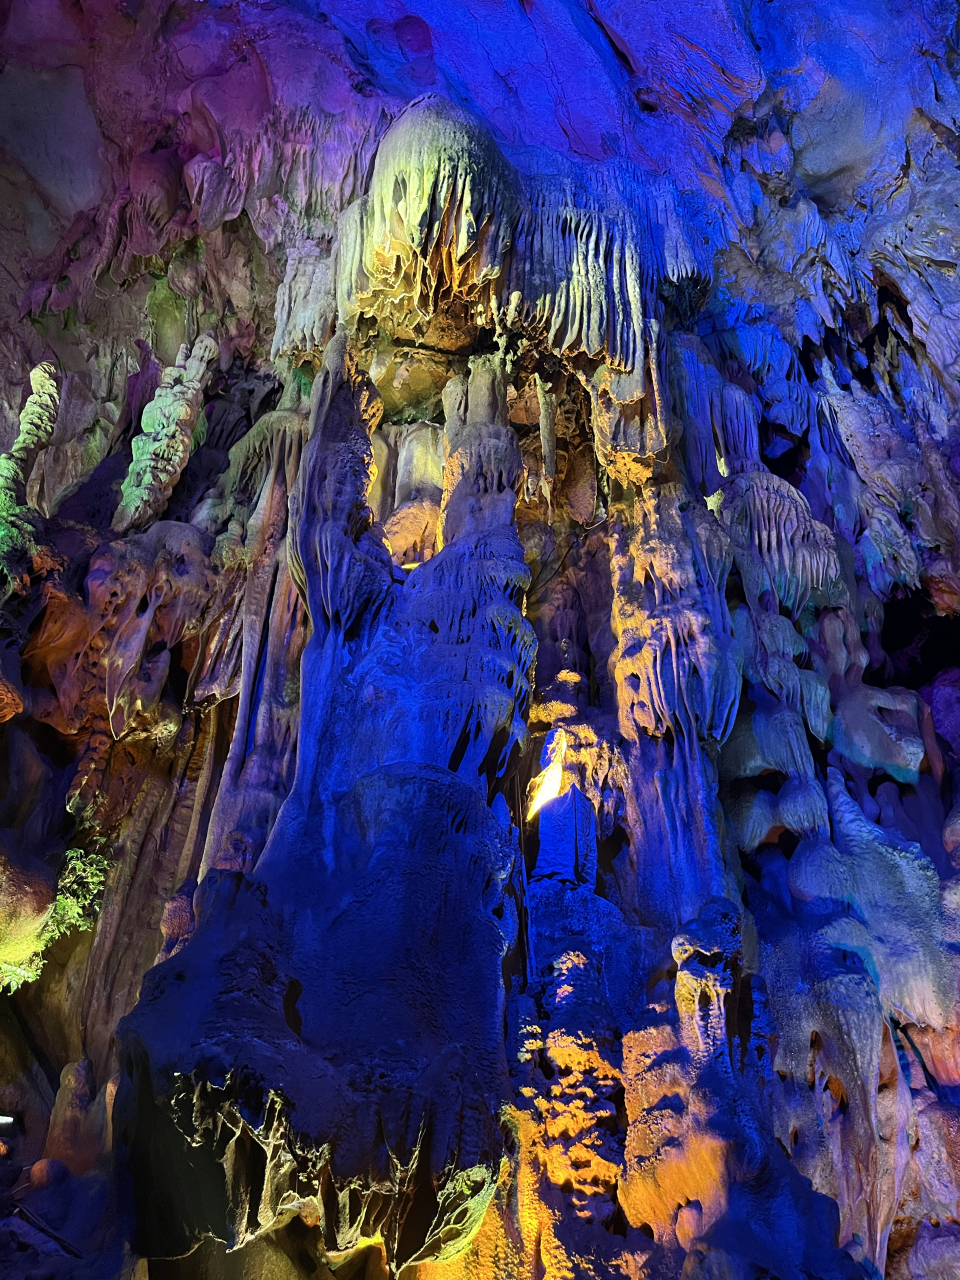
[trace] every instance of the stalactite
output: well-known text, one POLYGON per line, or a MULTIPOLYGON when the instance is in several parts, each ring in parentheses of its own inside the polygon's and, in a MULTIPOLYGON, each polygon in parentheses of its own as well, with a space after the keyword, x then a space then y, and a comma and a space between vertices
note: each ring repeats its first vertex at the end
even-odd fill
POLYGON ((113 529, 121 534, 143 526, 162 514, 175 484, 188 460, 194 435, 208 365, 219 350, 208 334, 198 339, 192 351, 182 347, 175 367, 164 371, 155 397, 144 410, 141 436, 137 437, 133 447, 133 461, 123 486, 121 500, 113 520, 113 529))

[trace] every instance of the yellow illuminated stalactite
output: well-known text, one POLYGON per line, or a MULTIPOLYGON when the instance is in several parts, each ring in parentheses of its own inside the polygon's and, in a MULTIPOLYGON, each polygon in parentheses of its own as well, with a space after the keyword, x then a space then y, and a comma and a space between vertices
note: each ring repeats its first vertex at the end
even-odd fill
POLYGON ((529 792, 528 820, 532 819, 539 810, 546 802, 560 795, 563 777, 564 757, 568 739, 564 730, 560 728, 553 731, 546 741, 543 759, 547 760, 546 767, 531 782, 529 792))

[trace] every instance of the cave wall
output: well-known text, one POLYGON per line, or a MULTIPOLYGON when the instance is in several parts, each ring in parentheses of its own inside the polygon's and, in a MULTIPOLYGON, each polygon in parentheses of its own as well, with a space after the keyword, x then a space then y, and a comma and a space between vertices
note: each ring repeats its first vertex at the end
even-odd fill
POLYGON ((945 0, 705 0, 667 7, 656 0, 335 1, 0 0, 0 1275, 21 1280, 955 1280, 960 1274, 960 105, 957 13, 945 0))

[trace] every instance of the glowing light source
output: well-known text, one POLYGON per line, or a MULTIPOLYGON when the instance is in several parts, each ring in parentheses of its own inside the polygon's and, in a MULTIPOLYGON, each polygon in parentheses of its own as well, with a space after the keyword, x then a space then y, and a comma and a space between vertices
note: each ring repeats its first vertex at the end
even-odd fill
POLYGON ((15 1117, 8 1115, 4 1114, 0 1114, 0 1125, 6 1125, 13 1124, 15 1120, 15 1117))
POLYGON ((564 757, 567 741, 565 731, 560 727, 550 733, 545 741, 541 762, 545 767, 531 782, 529 790, 530 797, 527 815, 528 820, 533 818, 543 804, 559 795, 562 782, 564 757))

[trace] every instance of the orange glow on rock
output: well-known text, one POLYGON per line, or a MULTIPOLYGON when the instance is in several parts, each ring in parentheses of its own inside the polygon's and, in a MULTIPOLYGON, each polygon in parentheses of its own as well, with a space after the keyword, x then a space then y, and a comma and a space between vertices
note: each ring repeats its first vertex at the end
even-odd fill
POLYGON ((544 804, 560 795, 563 778, 564 757, 567 743, 566 733, 562 728, 558 728, 549 735, 545 744, 543 757, 546 761, 546 766, 542 771, 530 784, 530 798, 527 815, 528 820, 533 818, 544 804))

